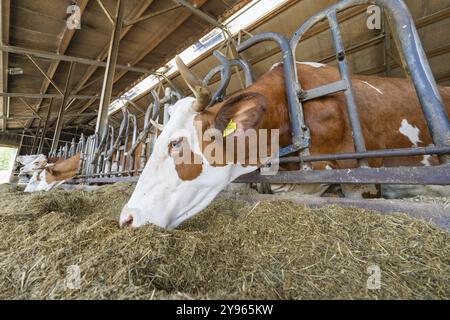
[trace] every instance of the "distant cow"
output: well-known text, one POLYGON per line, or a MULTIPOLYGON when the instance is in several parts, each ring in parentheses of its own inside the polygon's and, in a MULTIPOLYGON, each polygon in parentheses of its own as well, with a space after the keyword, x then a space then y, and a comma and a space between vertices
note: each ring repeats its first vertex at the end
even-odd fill
POLYGON ((76 176, 80 160, 80 153, 78 153, 72 157, 68 159, 59 159, 55 162, 51 163, 47 163, 45 166, 38 169, 34 171, 32 176, 25 189, 25 193, 26 192, 48 191, 59 186, 68 180, 76 176))
MULTIPOLYGON (((212 144, 225 145, 224 141, 230 137, 237 138, 250 129, 279 129, 280 148, 291 144, 291 132, 286 95, 283 66, 275 66, 251 86, 206 109, 210 101, 210 90, 177 58, 177 64, 182 75, 196 96, 179 100, 174 106, 172 116, 155 143, 154 150, 138 182, 134 192, 120 215, 120 225, 136 227, 151 223, 164 227, 173 228, 195 215, 211 203, 218 193, 239 176, 257 170, 264 161, 255 165, 229 157, 223 162, 217 162, 206 152, 212 144), (210 128, 224 133, 225 138, 219 137, 209 141, 204 139, 205 134, 210 128), (185 156, 195 161, 189 163, 176 161, 185 156)), ((359 112, 367 150, 391 149, 429 146, 432 142, 413 84, 411 80, 354 75, 351 80, 359 112)), ((304 103, 305 122, 311 131, 311 144, 310 151, 312 155, 354 152, 354 145, 346 107, 346 101, 343 93, 336 93, 304 103)), ((298 63, 297 68, 300 82, 305 90, 311 89, 340 80, 340 73, 336 68, 314 63, 298 63)), ((391 166, 413 166, 434 165, 438 162, 435 156, 369 159, 370 167, 391 166)), ((358 167, 356 160, 314 162, 313 168, 320 170, 358 167)), ((450 112, 450 88, 439 87, 447 112, 450 112)), ((270 152, 267 157, 275 157, 270 152)))

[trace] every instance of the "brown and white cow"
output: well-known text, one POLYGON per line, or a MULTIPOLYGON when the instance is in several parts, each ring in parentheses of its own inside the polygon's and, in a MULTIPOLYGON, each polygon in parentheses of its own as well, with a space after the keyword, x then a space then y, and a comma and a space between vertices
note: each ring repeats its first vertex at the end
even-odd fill
MULTIPOLYGON (((224 163, 218 163, 207 156, 205 150, 212 142, 203 140, 204 133, 210 129, 224 130, 232 120, 238 130, 231 135, 239 135, 249 129, 279 129, 280 148, 291 144, 290 126, 282 66, 275 66, 251 86, 206 109, 210 96, 209 91, 177 57, 177 62, 181 73, 196 97, 183 98, 174 105, 172 116, 157 140, 152 154, 129 201, 122 210, 120 217, 120 225, 137 227, 149 223, 168 228, 174 228, 209 205, 219 192, 240 175, 257 170, 259 165, 236 161, 235 157, 228 157, 224 163), (185 155, 198 161, 192 163, 181 163, 177 160, 185 155)), ((406 148, 413 146, 429 146, 432 142, 414 87, 409 80, 354 75, 352 81, 367 150, 406 148)), ((344 95, 337 93, 304 103, 305 122, 311 131, 311 146, 310 151, 312 155, 354 152, 352 133, 349 123, 344 95)), ((341 76, 336 68, 313 63, 297 63, 299 79, 304 89, 312 89, 339 80, 341 76)), ((434 165, 438 161, 433 157, 402 157, 404 158, 369 159, 370 167, 391 166, 407 166, 434 165)), ((358 166, 355 160, 314 162, 313 169, 352 168, 358 166)), ((450 108, 450 87, 439 87, 448 113, 450 108)))
POLYGON ((46 163, 46 165, 34 171, 33 175, 25 188, 25 192, 48 191, 59 186, 68 180, 76 176, 80 160, 80 153, 78 153, 71 158, 65 159, 53 159, 53 162, 46 163))

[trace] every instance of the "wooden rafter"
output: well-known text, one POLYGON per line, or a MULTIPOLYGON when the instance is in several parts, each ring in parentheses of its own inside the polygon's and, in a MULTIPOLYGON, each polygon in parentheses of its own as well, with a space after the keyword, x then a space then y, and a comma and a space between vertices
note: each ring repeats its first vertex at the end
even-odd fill
MULTIPOLYGON (((0 44, 9 44, 10 18, 10 0, 0 0, 0 44)), ((0 56, 0 89, 3 93, 8 91, 8 53, 0 51, 0 56)), ((7 97, 2 97, 0 100, 0 115, 4 116, 6 114, 6 110, 8 101, 9 101, 7 97)), ((0 131, 6 131, 7 127, 7 120, 2 117, 0 120, 0 131)))
MULTIPOLYGON (((69 46, 70 43, 77 29, 69 29, 66 27, 63 32, 62 36, 57 49, 57 54, 64 54, 69 46)), ((60 64, 60 60, 54 60, 50 65, 46 73, 50 79, 54 79, 53 78, 60 64)), ((40 93, 46 93, 51 83, 46 77, 41 86, 40 93)), ((80 14, 82 15, 87 6, 89 0, 80 0, 77 4, 80 8, 80 14)), ((39 99, 36 105, 36 109, 38 112, 40 108, 43 101, 43 99, 39 99)), ((32 125, 33 119, 27 123, 26 128, 30 127, 32 125)))
MULTIPOLYGON (((147 47, 136 55, 134 59, 127 64, 131 66, 137 65, 140 62, 149 54, 155 49, 166 39, 177 29, 190 18, 193 14, 191 11, 185 10, 179 14, 175 20, 171 22, 170 26, 168 25, 163 32, 159 34, 158 41, 154 41, 147 47)), ((120 71, 115 75, 114 82, 115 83, 124 76, 127 72, 120 71)), ((206 3, 206 0, 200 0, 196 2, 199 8, 206 3)), ((85 106, 81 107, 84 108, 85 106)))
MULTIPOLYGON (((155 0, 143 0, 141 5, 136 6, 128 16, 126 19, 128 20, 132 20, 140 18, 154 1, 155 0)), ((84 86, 85 86, 92 77, 99 67, 94 66, 89 66, 86 71, 81 78, 74 89, 74 91, 78 91, 84 86)), ((109 46, 109 41, 104 47, 100 53, 96 58, 96 60, 102 61, 107 58, 109 46)), ((133 25, 123 27, 121 34, 121 39, 123 39, 133 27, 133 25)), ((81 113, 88 109, 95 101, 89 101, 80 109, 80 113, 81 113)))

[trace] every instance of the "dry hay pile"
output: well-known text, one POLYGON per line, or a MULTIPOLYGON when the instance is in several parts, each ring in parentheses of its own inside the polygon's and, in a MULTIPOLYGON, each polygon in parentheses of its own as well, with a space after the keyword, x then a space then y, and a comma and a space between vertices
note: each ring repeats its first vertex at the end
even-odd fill
POLYGON ((0 298, 9 299, 142 298, 229 298, 292 299, 391 298, 450 299, 449 234, 430 225, 403 215, 386 216, 364 210, 333 207, 312 210, 287 202, 265 202, 254 204, 221 199, 216 201, 200 215, 176 230, 168 231, 150 225, 139 229, 118 229, 117 217, 120 209, 132 192, 132 185, 120 184, 102 187, 93 192, 56 190, 48 193, 26 194, 11 186, 1 187, 0 214, 0 298), (368 268, 377 264, 381 270, 381 290, 367 290, 368 268), (71 265, 78 265, 81 276, 80 287, 75 289, 67 273, 71 265))

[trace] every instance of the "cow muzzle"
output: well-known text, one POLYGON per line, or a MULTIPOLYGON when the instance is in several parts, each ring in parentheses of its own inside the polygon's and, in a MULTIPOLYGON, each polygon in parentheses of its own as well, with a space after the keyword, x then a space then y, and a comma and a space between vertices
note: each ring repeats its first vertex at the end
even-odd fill
POLYGON ((132 209, 129 209, 126 205, 122 210, 119 220, 119 224, 121 228, 130 227, 134 226, 133 225, 133 221, 136 222, 136 211, 132 209))

